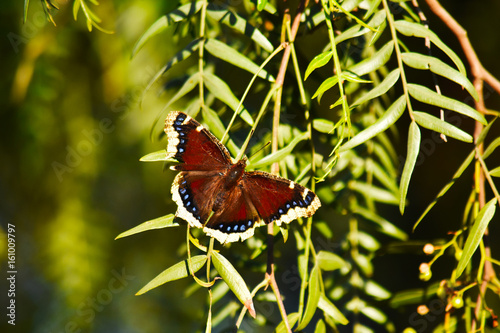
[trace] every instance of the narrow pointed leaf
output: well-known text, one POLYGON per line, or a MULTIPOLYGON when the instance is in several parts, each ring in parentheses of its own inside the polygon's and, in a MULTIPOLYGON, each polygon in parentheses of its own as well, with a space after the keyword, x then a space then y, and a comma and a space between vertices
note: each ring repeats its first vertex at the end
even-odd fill
POLYGON ((323 312, 334 319, 334 321, 338 323, 343 325, 347 325, 349 322, 347 319, 339 309, 322 294, 319 299, 318 306, 323 312))
POLYGON ((331 252, 325 251, 319 251, 316 257, 316 261, 321 270, 327 271, 331 271, 339 269, 347 266, 347 263, 339 256, 331 252))
POLYGON ((495 213, 496 209, 497 199, 493 198, 481 209, 476 218, 469 232, 469 234, 465 243, 461 257, 457 266, 456 274, 456 278, 460 277, 480 243, 488 225, 495 213))
MULTIPOLYGON (((290 327, 293 327, 295 324, 300 318, 298 313, 297 312, 293 312, 295 313, 288 314, 287 319, 288 322, 290 327)), ((276 327, 275 332, 276 333, 288 333, 288 331, 284 322, 283 321, 276 327)))
POLYGON ((394 41, 389 41, 378 51, 372 56, 352 66, 348 70, 355 73, 359 76, 362 76, 366 74, 374 71, 378 69, 388 62, 391 56, 394 49, 394 41))
POLYGON ((211 252, 214 266, 220 275, 229 287, 240 301, 248 310, 252 317, 256 316, 251 294, 245 282, 239 273, 227 259, 219 253, 213 251, 211 252))
POLYGON ((136 43, 133 49, 132 53, 132 57, 136 55, 139 50, 144 46, 144 44, 154 36, 162 32, 173 23, 182 21, 199 11, 202 6, 203 1, 196 2, 192 2, 185 5, 179 7, 168 14, 163 16, 154 23, 148 29, 139 39, 136 43))
POLYGON ((318 88, 312 97, 312 99, 318 97, 318 103, 319 103, 322 96, 325 92, 334 86, 338 83, 338 78, 336 75, 326 79, 318 88))
POLYGON ((166 150, 164 149, 162 150, 150 153, 140 158, 140 161, 145 162, 165 161, 167 161, 168 160, 166 156, 166 150))
POLYGON ((401 213, 403 216, 406 203, 406 197, 410 181, 420 149, 421 134, 418 126, 413 120, 409 127, 408 139, 407 150, 407 155, 403 170, 401 177, 400 186, 400 203, 399 207, 401 213))
POLYGON ((348 182, 348 186, 350 189, 360 193, 360 194, 377 202, 399 205, 399 198, 392 193, 386 190, 371 184, 360 181, 353 181, 348 182))
POLYGON ((382 117, 377 120, 374 124, 362 131, 356 135, 344 145, 339 148, 341 152, 351 149, 369 140, 374 137, 378 134, 384 131, 394 124, 402 115, 406 107, 406 100, 404 96, 400 96, 389 108, 382 117))
POLYGON ((170 267, 161 273, 152 280, 145 286, 138 291, 135 295, 142 295, 150 290, 168 282, 184 278, 191 274, 196 272, 204 266, 207 259, 207 255, 199 255, 197 256, 191 257, 191 261, 193 272, 189 272, 189 268, 188 259, 180 262, 170 267))
POLYGON ((500 167, 496 167, 496 168, 490 171, 489 172, 490 175, 494 177, 500 177, 500 167))
POLYGON ((483 125, 487 125, 487 122, 483 115, 473 108, 464 103, 448 97, 444 96, 433 91, 426 87, 420 85, 414 84, 408 84, 408 89, 411 96, 420 102, 440 107, 446 109, 454 111, 469 117, 483 124, 483 125))
POLYGON ((334 124, 332 121, 325 119, 319 118, 317 118, 313 120, 313 124, 312 125, 315 130, 322 133, 330 133, 334 128, 334 124))
POLYGON ((415 121, 421 126, 434 131, 456 139, 462 141, 470 143, 474 140, 471 135, 456 127, 447 122, 443 121, 438 118, 427 113, 423 112, 414 111, 413 114, 415 121))
POLYGON ((233 48, 215 39, 209 38, 205 43, 205 49, 214 56, 236 66, 249 72, 255 75, 258 71, 258 76, 270 82, 274 82, 275 80, 273 76, 269 74, 263 69, 259 71, 260 67, 251 60, 233 48))
POLYGON ((400 76, 400 72, 399 68, 396 68, 385 77, 386 78, 371 90, 366 93, 353 103, 352 106, 353 107, 357 106, 367 101, 375 98, 387 93, 388 90, 393 87, 398 80, 400 76))
POLYGON ((151 220, 145 222, 137 226, 119 234, 115 239, 117 239, 125 237, 145 231, 164 228, 169 227, 178 226, 179 224, 174 221, 175 214, 169 214, 164 216, 151 220))
POLYGON ((453 68, 439 59, 433 57, 412 52, 407 52, 402 54, 402 59, 405 64, 413 68, 423 70, 429 70, 434 73, 438 75, 442 76, 458 84, 465 88, 473 98, 477 101, 479 96, 472 83, 468 79, 468 78, 457 70, 453 68))
MULTIPOLYGON (((203 72, 204 81, 205 85, 212 94, 227 105, 235 112, 239 104, 238 99, 234 95, 229 87, 223 80, 216 76, 212 74, 207 72, 203 72)), ((251 116, 246 109, 242 109, 239 114, 244 121, 251 126, 253 125, 253 120, 251 116)))
POLYGON ((309 134, 307 132, 297 136, 285 147, 281 149, 274 153, 270 154, 256 162, 252 162, 248 165, 255 169, 261 168, 284 159, 284 158, 290 154, 298 143, 309 138, 309 134))
MULTIPOLYGON (((221 138, 225 132, 225 128, 223 123, 220 119, 216 112, 208 107, 202 109, 203 118, 210 130, 216 137, 221 138)), ((227 139, 224 143, 228 149, 233 155, 233 156, 237 156, 240 149, 234 142, 232 139, 227 139)))
MULTIPOLYGON (((338 36, 335 37, 335 44, 339 45, 338 44, 345 40, 361 36, 371 31, 368 27, 363 27, 358 24, 344 31, 338 36)), ((386 17, 385 11, 378 11, 370 20, 366 25, 374 29, 378 28, 384 21, 386 17)))
POLYGON ((391 223, 384 218, 378 215, 372 211, 358 206, 352 208, 353 213, 357 214, 368 220, 373 222, 379 227, 379 231, 394 238, 398 239, 403 241, 408 239, 408 235, 403 231, 394 226, 395 225, 391 223))
POLYGON ((367 317, 380 324, 383 324, 387 322, 387 315, 386 315, 379 309, 372 306, 365 306, 360 309, 360 312, 366 316, 367 317))
POLYGON ((304 76, 304 80, 306 80, 310 74, 311 73, 316 69, 321 67, 325 65, 329 62, 333 55, 333 51, 326 51, 314 57, 312 61, 309 64, 307 68, 304 76))
POLYGON ((272 52, 274 50, 273 46, 265 36, 261 32, 242 17, 235 13, 229 10, 224 8, 216 3, 210 3, 207 8, 207 15, 211 18, 222 23, 243 34, 249 37, 255 42, 268 52, 272 52))
POLYGON ((395 26, 398 31, 399 32, 407 36, 413 36, 423 38, 429 37, 430 41, 445 53, 447 54, 450 59, 454 62, 460 72, 464 75, 466 75, 466 71, 464 65, 456 53, 443 42, 439 38, 435 33, 421 24, 402 20, 395 21, 395 26))
POLYGON ((299 324, 296 329, 296 331, 303 330, 309 323, 313 317, 316 312, 321 293, 320 290, 320 283, 319 278, 320 271, 317 266, 314 266, 312 270, 309 278, 308 291, 308 297, 305 311, 301 320, 299 324))

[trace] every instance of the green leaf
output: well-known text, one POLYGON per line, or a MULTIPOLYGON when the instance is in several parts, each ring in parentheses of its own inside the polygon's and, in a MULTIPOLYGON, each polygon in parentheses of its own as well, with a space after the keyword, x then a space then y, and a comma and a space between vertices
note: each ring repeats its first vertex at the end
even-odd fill
POLYGON ((403 170, 401 177, 400 186, 400 202, 399 206, 401 214, 403 215, 406 203, 406 197, 410 181, 420 149, 421 134, 418 126, 413 120, 409 127, 408 139, 407 148, 407 155, 403 170))
POLYGON ((482 154, 483 159, 485 159, 491 155, 491 153, 493 153, 500 144, 500 137, 498 137, 489 144, 488 146, 484 151, 483 156, 482 154))
MULTIPOLYGON (((289 322, 290 327, 293 327, 295 324, 300 318, 299 319, 299 315, 297 312, 293 312, 295 313, 288 314, 287 318, 288 324, 289 322)), ((275 332, 276 333, 288 333, 288 331, 284 322, 283 321, 276 327, 275 332)))
POLYGON ((500 167, 496 167, 496 168, 490 171, 489 172, 490 175, 494 177, 500 177, 500 167))
POLYGON ((321 67, 325 65, 329 62, 333 55, 333 51, 326 51, 314 57, 312 61, 309 64, 306 70, 304 77, 304 81, 307 79, 311 72, 312 72, 316 69, 321 67))
POLYGON ((360 181, 353 180, 348 183, 348 187, 352 190, 357 192, 364 196, 373 200, 379 202, 398 205, 399 203, 399 198, 392 193, 386 190, 371 184, 360 181))
POLYGON ((340 147, 340 152, 343 152, 353 148, 369 140, 387 129, 392 125, 400 118, 404 111, 406 107, 406 100, 404 96, 399 97, 383 115, 382 117, 377 120, 374 124, 362 131, 356 135, 344 145, 340 147))
POLYGON ((402 59, 405 64, 413 68, 423 70, 429 70, 434 73, 438 75, 442 76, 458 84, 465 88, 473 98, 477 101, 479 96, 473 85, 466 76, 437 58, 417 53, 410 52, 402 53, 402 59))
POLYGON ((386 315, 380 310, 379 309, 372 306, 365 306, 360 309, 360 312, 366 316, 367 317, 380 324, 383 324, 387 322, 387 315, 386 315))
POLYGON ((245 282, 239 273, 227 259, 219 253, 212 251, 211 253, 213 261, 214 266, 220 275, 229 287, 240 301, 248 310, 251 315, 255 318, 255 311, 251 295, 249 290, 245 282))
POLYGON ((393 87, 398 80, 400 76, 400 72, 399 68, 396 68, 386 76, 384 80, 379 84, 369 91, 362 96, 351 105, 353 108, 367 101, 375 98, 387 93, 388 90, 393 87))
MULTIPOLYGON (((363 27, 359 24, 357 24, 344 31, 339 35, 335 37, 335 44, 339 45, 338 44, 345 40, 361 36, 371 31, 368 27, 363 27)), ((381 25, 384 21, 386 17, 385 11, 378 11, 371 19, 366 25, 375 29, 381 25)))
MULTIPOLYGON (((144 45, 148 41, 154 36, 160 33, 170 26, 173 23, 183 21, 197 12, 202 8, 203 1, 196 2, 192 2, 179 7, 168 14, 163 16, 154 23, 148 29, 139 39, 136 43, 133 49, 132 54, 133 58, 137 53, 144 45)), ((77 3, 78 1, 74 2, 77 3)))
POLYGON ((384 218, 378 215, 372 211, 359 206, 355 206, 351 208, 353 213, 357 214, 370 221, 374 222, 379 227, 379 231, 394 238, 398 239, 403 241, 408 239, 408 235, 404 232, 396 227, 391 223, 384 218))
POLYGON ((137 226, 119 234, 115 239, 117 239, 125 237, 145 231, 170 227, 178 226, 179 224, 174 222, 175 214, 170 214, 151 220, 145 222, 137 226))
POLYGON ((495 213, 496 209, 497 199, 493 198, 481 209, 476 218, 469 232, 469 234, 465 243, 462 254, 458 263, 456 271, 456 278, 460 277, 480 243, 488 225, 495 213))
POLYGON ((473 108, 464 103, 437 93, 423 86, 415 84, 407 84, 408 90, 411 96, 420 102, 440 107, 446 109, 454 111, 469 117, 483 124, 483 125, 487 125, 487 122, 483 115, 473 108))
POLYGON ((424 112, 413 111, 413 115, 416 122, 421 126, 439 133, 441 133, 461 141, 472 143, 473 139, 471 135, 452 125, 436 117, 424 112))
POLYGON ((292 152, 296 145, 300 142, 309 138, 309 134, 306 132, 297 136, 285 147, 279 150, 274 153, 270 154, 256 162, 250 162, 249 166, 255 169, 261 168, 265 166, 269 165, 275 162, 282 160, 292 152))
MULTIPOLYGON (((213 95, 220 100, 230 107, 233 111, 237 110, 239 103, 238 99, 236 98, 227 84, 223 80, 216 76, 212 74, 207 72, 203 72, 204 84, 213 95)), ((251 126, 253 125, 253 120, 251 116, 247 110, 244 107, 239 114, 244 121, 251 126)))
POLYGON ((259 45, 265 50, 271 53, 274 49, 273 45, 269 41, 260 31, 249 23, 244 18, 233 12, 220 6, 218 3, 210 3, 207 7, 207 15, 214 20, 219 21, 224 24, 241 33, 249 37, 255 42, 259 45))
POLYGON ((140 161, 145 162, 165 161, 166 161, 170 160, 166 157, 166 150, 164 149, 162 150, 150 153, 140 158, 140 161))
POLYGON ((413 230, 417 229, 416 228, 426 215, 434 206, 437 202, 452 186, 461 176, 473 160, 475 155, 475 150, 473 150, 466 158, 458 169, 453 176, 452 180, 441 190, 433 201, 426 209, 422 214, 415 224, 413 230))
POLYGON ((346 80, 350 82, 357 83, 372 83, 372 81, 363 79, 355 73, 347 71, 343 71, 341 75, 342 79, 346 80))
POLYGON ((137 292, 136 295, 142 295, 150 290, 168 282, 184 278, 196 272, 204 266, 207 259, 207 255, 200 255, 191 257, 191 261, 193 272, 189 272, 189 268, 188 259, 180 262, 172 266, 165 270, 157 276, 146 285, 137 292))
POLYGON ((389 41, 378 51, 372 56, 352 66, 348 70, 355 73, 359 76, 362 76, 366 74, 374 71, 385 65, 390 58, 394 49, 394 41, 389 41))
POLYGON ((215 39, 209 38, 205 43, 205 49, 214 56, 236 66, 249 72, 253 74, 258 73, 258 76, 270 82, 274 82, 275 78, 269 74, 263 69, 259 71, 260 67, 251 60, 236 50, 222 42, 215 39))
POLYGON ((391 293, 373 280, 367 280, 364 286, 364 289, 367 295, 369 295, 379 300, 389 299, 391 297, 391 293))
POLYGON ((317 265, 322 269, 320 270, 331 271, 336 270, 345 267, 347 267, 347 263, 339 256, 331 252, 325 251, 319 251, 316 257, 316 261, 317 265))
POLYGON ((342 312, 322 294, 321 294, 319 299, 318 306, 323 312, 334 319, 334 321, 338 323, 343 325, 347 325, 349 322, 342 312))
POLYGON ((312 125, 315 130, 322 133, 330 133, 333 131, 334 127, 334 123, 331 121, 326 119, 320 118, 315 118, 317 119, 313 119, 313 121, 312 125))
POLYGON ((325 92, 334 86, 338 83, 338 78, 336 75, 326 79, 318 88, 312 97, 312 99, 316 98, 318 95, 318 103, 319 103, 321 98, 324 93, 325 92))
POLYGON ((299 324, 296 329, 296 331, 303 330, 309 323, 312 319, 317 309, 321 293, 320 290, 320 276, 319 278, 320 271, 317 266, 314 266, 312 270, 309 278, 308 291, 308 298, 305 311, 301 320, 299 324))
POLYGON ((407 36, 413 36, 423 38, 429 38, 431 42, 444 52, 455 64, 460 72, 466 77, 466 72, 465 67, 460 59, 456 53, 443 42, 439 38, 436 34, 429 29, 422 25, 418 23, 410 22, 402 20, 397 20, 395 24, 396 29, 401 33, 407 36))
POLYGON ((326 327, 325 323, 321 318, 317 323, 315 328, 314 333, 326 333, 326 327))

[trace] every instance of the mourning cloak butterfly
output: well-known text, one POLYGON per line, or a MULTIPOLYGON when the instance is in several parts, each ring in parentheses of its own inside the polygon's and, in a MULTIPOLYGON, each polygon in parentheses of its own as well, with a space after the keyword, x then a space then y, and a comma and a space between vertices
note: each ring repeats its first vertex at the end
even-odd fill
POLYGON ((233 163, 226 147, 211 133, 195 120, 182 112, 174 111, 169 114, 165 122, 165 131, 168 137, 167 157, 175 159, 181 163, 170 168, 180 171, 175 178, 171 190, 173 199, 178 205, 176 216, 181 217, 194 227, 202 228, 205 233, 223 243, 244 240, 254 235, 254 227, 275 222, 279 226, 283 223, 289 223, 296 218, 312 216, 321 205, 319 198, 310 190, 292 181, 264 172, 245 172, 246 158, 233 163))

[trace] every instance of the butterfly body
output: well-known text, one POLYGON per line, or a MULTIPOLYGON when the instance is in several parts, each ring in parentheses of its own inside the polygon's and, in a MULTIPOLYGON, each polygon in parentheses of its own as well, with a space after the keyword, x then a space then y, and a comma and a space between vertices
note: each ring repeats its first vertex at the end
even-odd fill
POLYGON ((174 111, 167 116, 165 130, 168 136, 167 157, 181 162, 171 168, 180 171, 175 178, 171 190, 173 199, 178 205, 177 216, 186 220, 191 226, 201 228, 208 235, 224 243, 247 239, 253 235, 255 227, 274 222, 278 224, 288 223, 297 218, 311 216, 321 205, 319 199, 313 192, 302 186, 284 178, 261 171, 245 172, 246 160, 243 159, 233 163, 228 151, 221 142, 193 118, 181 112, 174 111))

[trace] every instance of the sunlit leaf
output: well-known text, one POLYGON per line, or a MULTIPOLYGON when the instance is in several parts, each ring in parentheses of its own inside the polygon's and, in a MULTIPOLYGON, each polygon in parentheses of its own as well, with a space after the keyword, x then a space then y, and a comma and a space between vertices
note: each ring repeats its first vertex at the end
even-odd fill
POLYGON ((393 41, 389 41, 378 51, 372 56, 348 68, 348 70, 355 73, 359 76, 362 76, 366 74, 374 71, 378 69, 388 62, 391 56, 394 49, 394 45, 393 41))
POLYGON ((322 310, 324 311, 324 313, 333 318, 335 322, 336 322, 343 325, 347 325, 349 322, 347 319, 340 310, 323 295, 320 295, 320 298, 318 303, 318 307, 322 310))
POLYGON ((285 147, 280 149, 274 153, 270 154, 256 162, 252 162, 248 165, 252 168, 257 169, 266 166, 284 159, 284 158, 290 154, 298 143, 309 138, 309 133, 306 132, 297 136, 285 147))
POLYGON ((338 83, 338 78, 336 75, 328 78, 320 85, 314 94, 313 93, 312 99, 318 97, 318 103, 319 103, 322 96, 325 92, 334 86, 338 83))
POLYGON ((379 300, 387 299, 391 297, 391 293, 373 280, 367 280, 364 286, 365 293, 379 300))
POLYGON ((270 82, 274 82, 275 80, 273 76, 269 74, 263 69, 259 71, 260 67, 247 57, 228 45, 215 39, 209 38, 205 43, 205 49, 214 56, 225 61, 245 70, 255 75, 258 71, 258 76, 270 82))
POLYGON ((496 167, 495 169, 489 171, 489 174, 494 177, 500 177, 500 167, 496 167))
POLYGON ((219 253, 212 251, 211 253, 213 261, 214 266, 220 275, 243 305, 247 308, 250 314, 255 318, 255 311, 251 295, 249 290, 245 282, 239 273, 227 259, 219 253))
POLYGON ((401 177, 400 186, 400 202, 399 206, 401 214, 404 214, 404 210, 406 205, 406 197, 410 181, 415 165, 418 156, 420 151, 421 134, 418 126, 413 120, 409 127, 408 139, 407 148, 407 155, 403 170, 401 177))
MULTIPOLYGON (((238 99, 234 95, 228 85, 221 79, 217 76, 213 74, 207 72, 203 72, 204 84, 213 95, 220 100, 230 107, 233 111, 237 110, 239 103, 238 99)), ((244 107, 239 114, 244 121, 248 124, 253 126, 253 120, 251 116, 244 107)))
POLYGON ((313 125, 312 123, 313 128, 319 132, 324 133, 329 133, 333 130, 334 126, 334 124, 332 121, 325 119, 319 118, 315 118, 317 119, 313 119, 313 125))
MULTIPOLYGON (((132 57, 143 47, 145 43, 151 39, 154 36, 160 33, 170 26, 173 23, 182 21, 191 16, 200 10, 204 1, 199 1, 197 2, 192 2, 179 7, 174 10, 168 14, 163 16, 150 26, 146 32, 142 35, 136 43, 133 49, 132 53, 132 57)), ((76 3, 80 1, 75 1, 76 3)))
POLYGON ((389 89, 393 87, 398 80, 400 76, 400 72, 399 68, 396 68, 386 76, 384 80, 377 85, 371 90, 366 93, 353 103, 351 106, 354 107, 374 98, 378 97, 386 93, 389 89))
POLYGON ((382 117, 378 119, 375 123, 367 128, 356 135, 344 145, 339 148, 341 152, 351 149, 369 140, 378 134, 386 130, 392 125, 400 118, 404 111, 406 107, 406 100, 404 96, 400 96, 389 108, 382 117))
POLYGON ((426 27, 421 24, 402 20, 395 21, 395 26, 398 31, 399 32, 407 36, 413 36, 423 38, 429 38, 431 42, 448 55, 455 64, 461 73, 466 76, 466 72, 465 67, 460 59, 456 53, 443 42, 441 40, 436 34, 426 27))
POLYGON ((411 52, 407 52, 402 54, 402 59, 405 64, 411 67, 422 70, 429 70, 436 74, 444 77, 460 85, 466 89, 473 98, 477 101, 479 96, 472 83, 468 79, 468 78, 457 70, 448 65, 439 59, 429 56, 411 52))
POLYGON ((189 266, 188 259, 180 262, 172 266, 165 270, 157 276, 146 285, 137 292, 136 295, 142 295, 150 290, 168 282, 184 278, 191 274, 196 272, 204 266, 207 259, 207 255, 199 255, 197 256, 191 257, 191 261, 193 272, 189 272, 189 266))
POLYGON ((211 18, 222 23, 243 34, 251 38, 255 42, 260 45, 263 49, 271 53, 274 49, 273 45, 269 41, 258 29, 253 26, 246 20, 242 17, 228 9, 225 8, 216 3, 210 3, 207 8, 207 15, 211 18))
POLYGON ((162 150, 150 153, 140 158, 140 161, 145 162, 165 161, 169 160, 167 157, 166 150, 164 149, 162 150))
POLYGON ((307 68, 304 76, 304 80, 306 80, 310 74, 312 72, 316 69, 321 67, 325 65, 329 62, 333 55, 333 51, 326 51, 314 57, 312 61, 309 64, 307 68))
POLYGON ((347 263, 339 256, 331 252, 325 251, 320 251, 317 253, 316 260, 317 264, 321 269, 322 270, 327 271, 331 271, 339 269, 347 266, 347 263))
POLYGON ((384 218, 378 215, 372 211, 362 207, 358 206, 354 206, 352 209, 353 213, 358 214, 368 220, 373 222, 379 226, 380 232, 400 240, 404 240, 408 239, 408 235, 404 232, 396 227, 391 223, 384 218))
MULTIPOLYGON (((288 314, 287 318, 288 324, 289 322, 290 327, 293 327, 295 324, 300 318, 298 313, 296 312, 288 314)), ((276 327, 275 332, 276 333, 286 333, 290 332, 286 329, 286 326, 284 322, 283 321, 276 327)))
POLYGON ((169 227, 178 226, 179 224, 174 222, 175 214, 169 214, 164 216, 151 220, 145 222, 137 226, 119 234, 115 239, 117 239, 125 237, 145 231, 164 228, 169 227))
POLYGON ((360 312, 366 316, 367 317, 380 324, 383 324, 387 322, 387 315, 384 313, 379 309, 372 306, 365 306, 360 309, 360 312))
POLYGON ((454 111, 469 117, 478 121, 484 125, 487 125, 487 122, 483 115, 473 108, 464 103, 448 97, 444 96, 433 91, 426 87, 420 85, 414 84, 407 84, 408 90, 411 96, 420 102, 440 107, 446 109, 454 111))
POLYGON ((413 115, 416 122, 421 126, 434 131, 456 139, 462 141, 470 143, 474 140, 471 135, 456 127, 436 117, 424 112, 413 111, 413 115))
MULTIPOLYGON (((224 134, 226 129, 223 123, 220 119, 217 113, 208 107, 202 109, 203 118, 210 130, 216 137, 221 138, 224 134)), ((233 156, 237 156, 240 149, 234 142, 233 140, 229 138, 224 143, 228 149, 233 155, 233 156)))
POLYGON ((456 274, 456 278, 459 278, 465 269, 477 248, 482 239, 488 225, 495 213, 496 209, 497 199, 493 198, 481 209, 473 223, 472 227, 469 232, 469 234, 465 243, 462 254, 459 261, 457 265, 456 274))
POLYGON ((303 330, 309 323, 313 317, 316 311, 321 294, 320 289, 320 285, 319 278, 320 271, 317 266, 314 266, 310 274, 308 288, 308 297, 305 311, 301 320, 299 324, 296 329, 298 331, 303 330))

